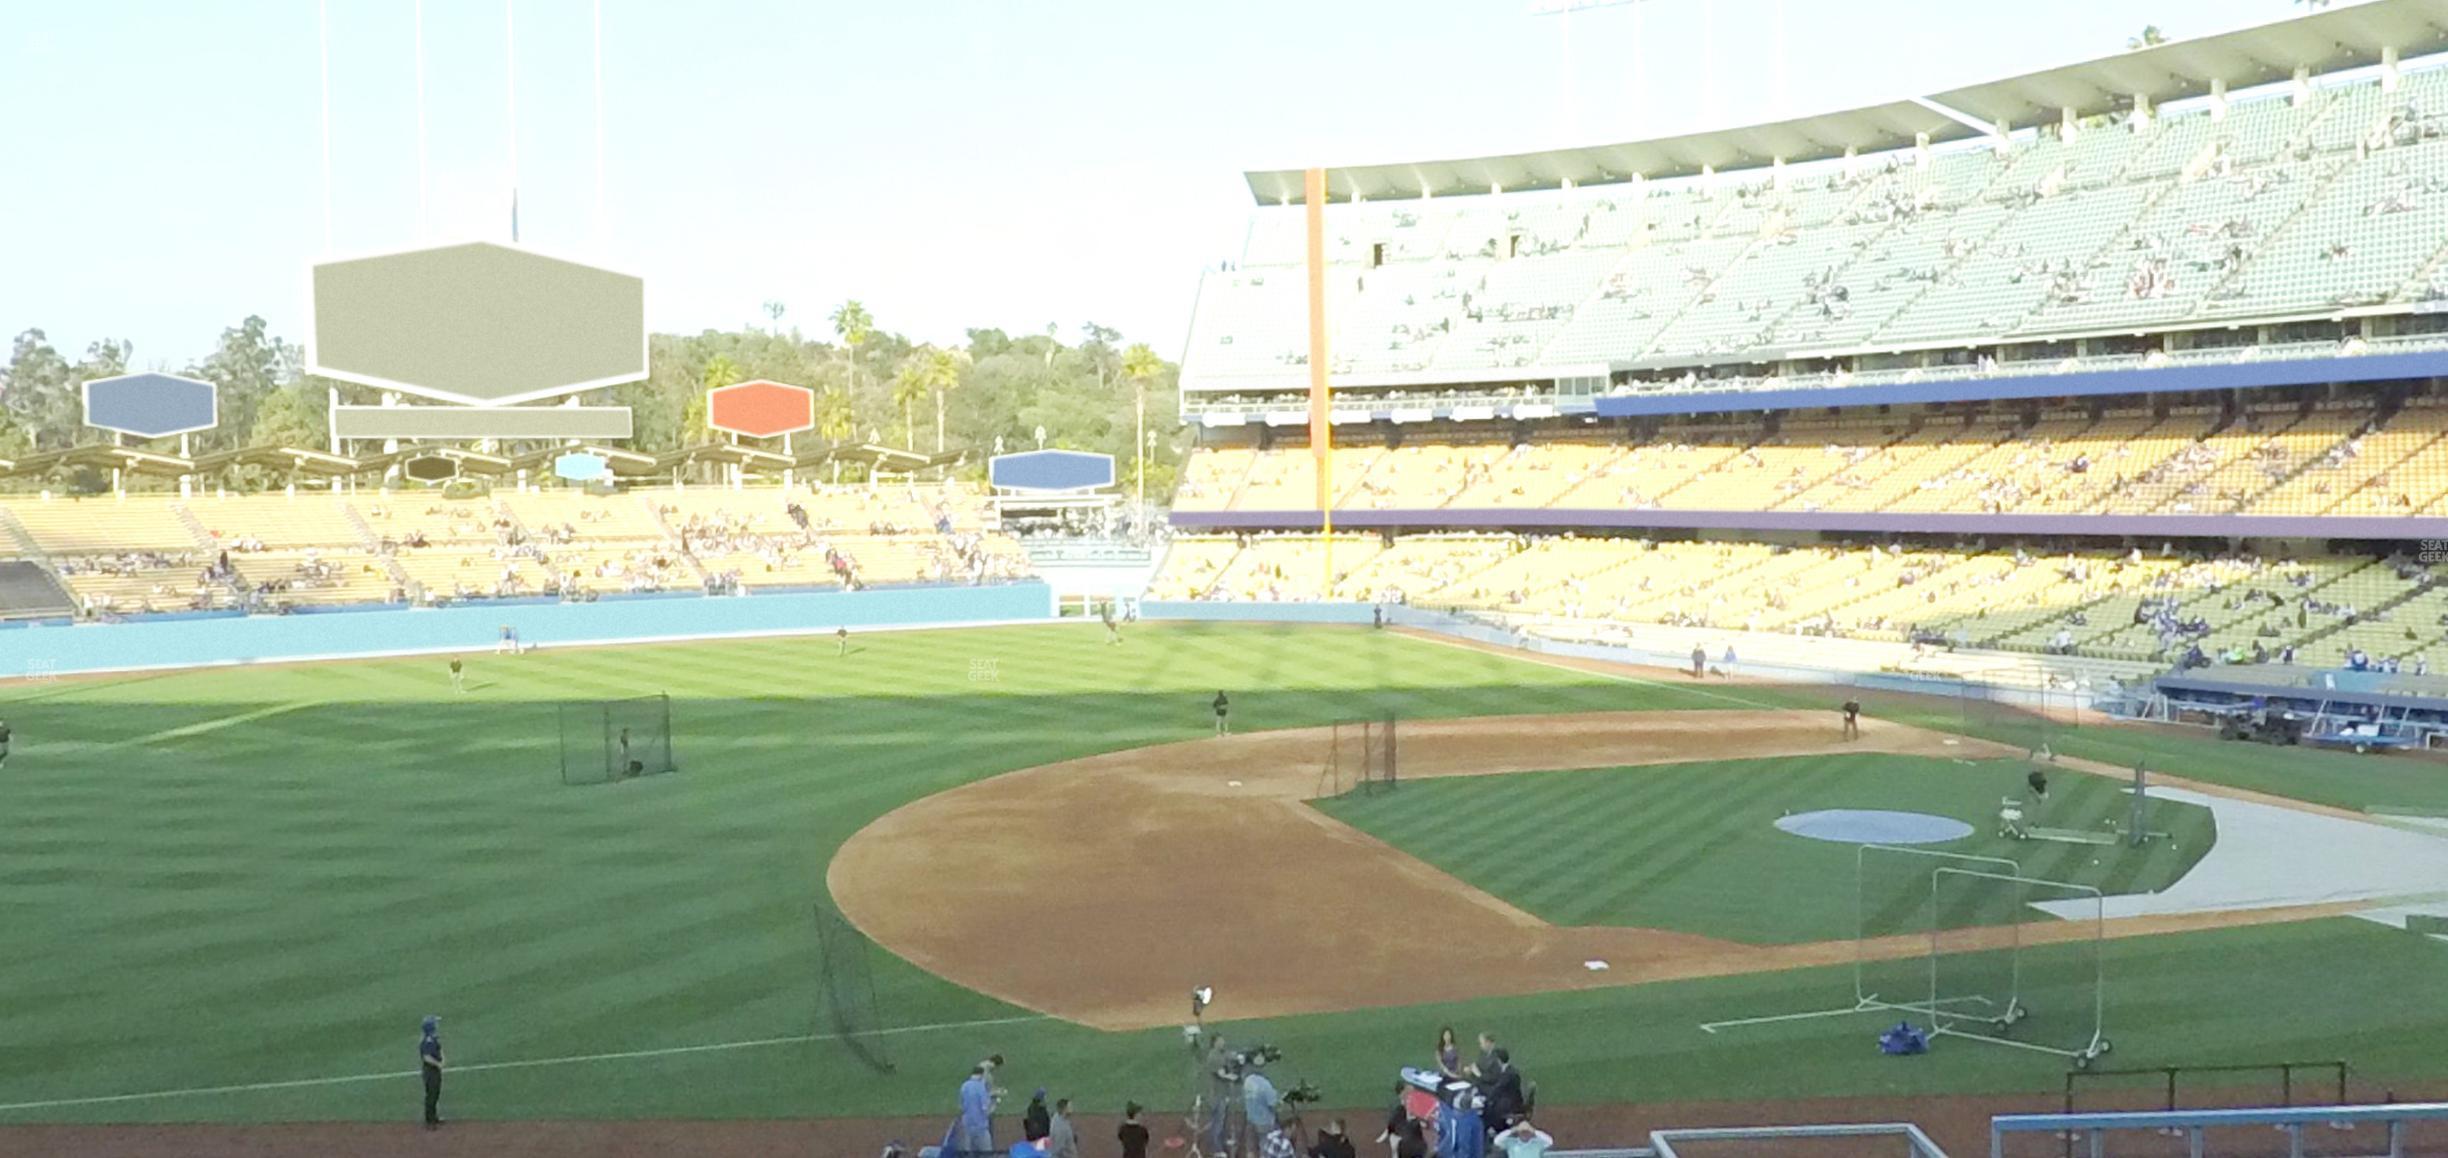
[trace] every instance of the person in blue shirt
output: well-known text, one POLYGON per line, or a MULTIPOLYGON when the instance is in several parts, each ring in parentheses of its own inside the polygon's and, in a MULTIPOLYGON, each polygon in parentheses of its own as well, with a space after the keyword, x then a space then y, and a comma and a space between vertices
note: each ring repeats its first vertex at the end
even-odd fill
POLYGON ((1244 1113, 1252 1138, 1263 1139, 1277 1129, 1280 1098, 1276 1089, 1262 1071, 1253 1070, 1244 1078, 1242 1091, 1244 1113))
POLYGON ((423 1019, 421 1040, 419 1046, 420 1068, 424 1091, 424 1125, 427 1130, 437 1129, 444 1121, 439 1115, 439 1102, 441 1097, 444 1057, 439 1035, 439 1017, 429 1015, 423 1019))
POLYGON ((984 1065, 974 1066, 971 1075, 960 1087, 959 1150, 963 1155, 990 1155, 996 1152, 991 1136, 991 1117, 993 1097, 984 1065))

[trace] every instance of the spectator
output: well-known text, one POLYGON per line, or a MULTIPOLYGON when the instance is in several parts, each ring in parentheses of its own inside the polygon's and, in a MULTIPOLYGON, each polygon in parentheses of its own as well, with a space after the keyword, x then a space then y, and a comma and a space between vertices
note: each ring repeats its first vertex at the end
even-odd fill
POLYGON ((1056 1158, 1081 1158, 1080 1145, 1071 1115, 1071 1101, 1067 1098, 1056 1100, 1045 1151, 1056 1158))
POLYGON ((1423 1123, 1401 1112, 1398 1105, 1399 1121, 1390 1124, 1387 1139, 1392 1142, 1393 1158, 1428 1158, 1429 1153, 1423 1123))
POLYGON ((994 1097, 989 1081, 990 1066, 980 1062, 960 1088, 960 1115, 958 1125, 958 1149, 965 1154, 992 1154, 994 1150, 991 1134, 991 1119, 994 1097))
POLYGON ((1493 1147, 1507 1158, 1541 1158, 1549 1152, 1553 1145, 1553 1137, 1536 1128, 1526 1117, 1497 1136, 1493 1147))
POLYGON ((1041 1088, 1036 1090, 1024 1112, 1023 1121, 1023 1140, 1033 1143, 1047 1139, 1051 1132, 1051 1114, 1046 1102, 1046 1091, 1041 1088))
POLYGON ((1253 1069, 1243 1080, 1242 1087, 1243 1110, 1251 1135, 1263 1138, 1277 1131, 1280 1096, 1271 1082, 1262 1071, 1253 1069))
POLYGON ((1494 1068, 1498 1046, 1496 1039, 1489 1033, 1484 1031, 1477 1036, 1477 1043, 1479 1052, 1476 1061, 1465 1071, 1469 1076, 1483 1080, 1489 1076, 1494 1068))
POLYGON ((1450 1079, 1462 1078, 1457 1036, 1452 1026, 1440 1027, 1435 1053, 1437 1069, 1443 1077, 1450 1079))
POLYGON ((1146 1158, 1150 1135, 1148 1129, 1140 1120, 1144 1109, 1138 1103, 1131 1102, 1125 1104, 1123 1120, 1117 1130, 1117 1139, 1121 1147, 1121 1158, 1146 1158))
POLYGON ((1344 1119, 1336 1118, 1326 1124, 1308 1150, 1308 1158, 1357 1158, 1354 1145, 1346 1133, 1344 1119))
POLYGON ((1477 1085, 1485 1103, 1484 1114, 1486 1121, 1495 1128, 1501 1129, 1511 1125, 1526 1109, 1522 1080, 1518 1071, 1512 1067, 1508 1049, 1497 1047, 1490 1052, 1490 1067, 1481 1071, 1477 1085))

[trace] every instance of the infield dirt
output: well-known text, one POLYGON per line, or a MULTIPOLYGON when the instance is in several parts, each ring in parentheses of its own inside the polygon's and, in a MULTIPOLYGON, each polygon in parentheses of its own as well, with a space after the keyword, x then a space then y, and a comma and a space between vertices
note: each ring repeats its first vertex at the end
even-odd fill
MULTIPOLYGON (((827 882, 842 911, 883 946, 943 978, 1022 1007, 1111 1031, 1180 1024, 1191 988, 1208 984, 1231 994, 1234 1017, 1268 1017, 1773 971, 1927 952, 1922 936, 1761 947, 1680 932, 1635 928, 1553 926, 1304 804, 1320 792, 1330 730, 1313 728, 1205 739, 1118 752, 1008 773, 905 805, 852 836, 832 861, 827 882)), ((1871 719, 1856 742, 1841 739, 1835 714, 1733 710, 1512 716, 1402 722, 1399 763, 1402 779, 1868 751, 1971 759, 2023 755, 2022 750, 1871 719)), ((2325 905, 2109 921, 2111 938, 2337 915, 2355 906, 2325 905)), ((2024 925, 2024 943, 2087 934, 2087 928, 2024 925)))

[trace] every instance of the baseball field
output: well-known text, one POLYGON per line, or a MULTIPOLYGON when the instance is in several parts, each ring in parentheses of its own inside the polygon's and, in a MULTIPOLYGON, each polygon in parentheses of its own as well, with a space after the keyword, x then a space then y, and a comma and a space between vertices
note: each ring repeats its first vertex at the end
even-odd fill
POLYGON ((1013 1089, 1047 1085, 1102 1113, 1126 1100, 1179 1105, 1188 990, 1214 985, 1211 1027, 1283 1048, 1285 1074, 1317 1083, 1333 1106, 1373 1106, 1442 1025, 1498 1032, 1548 1104, 2049 1090, 2065 1058, 1964 1042, 1908 1060, 1880 1056, 1868 1013, 1707 1032, 1702 1023, 1821 1008, 1852 993, 1858 930, 1850 846, 1785 833, 1778 820, 1818 809, 1887 809, 1962 820, 1973 831, 1939 849, 1993 857, 2133 903, 2095 944, 2026 923, 2028 968, 2096 951, 2120 1065, 2343 1057, 2376 1082, 2448 1079, 2448 946, 2283 890, 2351 848, 2245 845, 2226 802, 2444 844, 2360 820, 2366 806, 2448 810, 2448 777, 2430 762, 2235 744, 2165 728, 2057 727, 2053 824, 2108 830, 2127 815, 2118 774, 2140 760, 2181 793, 2153 801, 2146 847, 2003 841, 1991 816, 2024 779, 2032 722, 1904 696, 1873 696, 1863 738, 1841 739, 1831 691, 1550 664, 1395 631, 1281 626, 1136 624, 1118 647, 1095 624, 858 634, 842 656, 831 637, 489 655, 472 649, 463 693, 435 657, 17 684, 0 695, 15 741, 0 793, 0 1124, 410 1120, 418 1018, 439 1013, 453 1064, 448 1108, 458 1120, 949 1116, 954 1085, 979 1056, 1002 1053, 1013 1089), (581 788, 562 783, 561 705, 668 693, 678 773, 581 788), (870 937, 879 1070, 844 1045, 826 1018, 812 907, 834 905, 870 937), (1395 790, 1316 798, 1335 720, 1400 718, 1402 780, 1395 790), (2219 873, 2249 875, 2265 902, 2153 909, 2219 873), (1235 736, 1215 738, 1209 699, 1229 691, 1235 736))

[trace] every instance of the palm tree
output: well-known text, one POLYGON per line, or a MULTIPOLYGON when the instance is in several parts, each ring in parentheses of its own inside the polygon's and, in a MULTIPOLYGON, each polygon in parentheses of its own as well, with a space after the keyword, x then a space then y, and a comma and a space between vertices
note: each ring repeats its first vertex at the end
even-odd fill
POLYGON ((815 421, 817 433, 825 439, 837 443, 850 439, 855 433, 854 409, 850 395, 846 389, 836 386, 819 391, 815 400, 815 421))
MULTIPOLYGON (((815 432, 834 444, 837 451, 840 444, 852 438, 855 432, 855 419, 853 403, 849 392, 846 388, 836 385, 819 391, 814 401, 815 432)), ((836 456, 832 461, 832 481, 839 484, 841 472, 841 460, 836 456)))
POLYGON ((1163 371, 1163 362, 1146 343, 1135 343, 1124 352, 1121 361, 1121 375, 1134 385, 1136 422, 1134 443, 1137 502, 1144 514, 1145 505, 1145 475, 1147 444, 1145 425, 1145 411, 1146 393, 1149 382, 1163 371))
POLYGON ((905 448, 914 449, 914 403, 927 395, 932 385, 929 363, 932 347, 922 346, 913 350, 901 360, 892 383, 891 401, 903 409, 905 422, 905 448))
POLYGON ((835 331, 848 352, 850 388, 855 391, 857 384, 857 357, 859 348, 873 332, 873 319, 861 302, 852 299, 846 301, 831 314, 831 321, 835 331))
POLYGON ((966 353, 957 349, 929 348, 926 352, 924 376, 935 397, 936 421, 935 453, 940 454, 945 450, 946 436, 945 405, 947 393, 959 388, 962 383, 962 368, 969 361, 966 353))
POLYGON ((726 355, 717 355, 710 359, 700 374, 702 388, 689 402, 684 415, 683 444, 706 441, 710 436, 707 396, 711 391, 743 381, 746 377, 744 371, 726 355))

